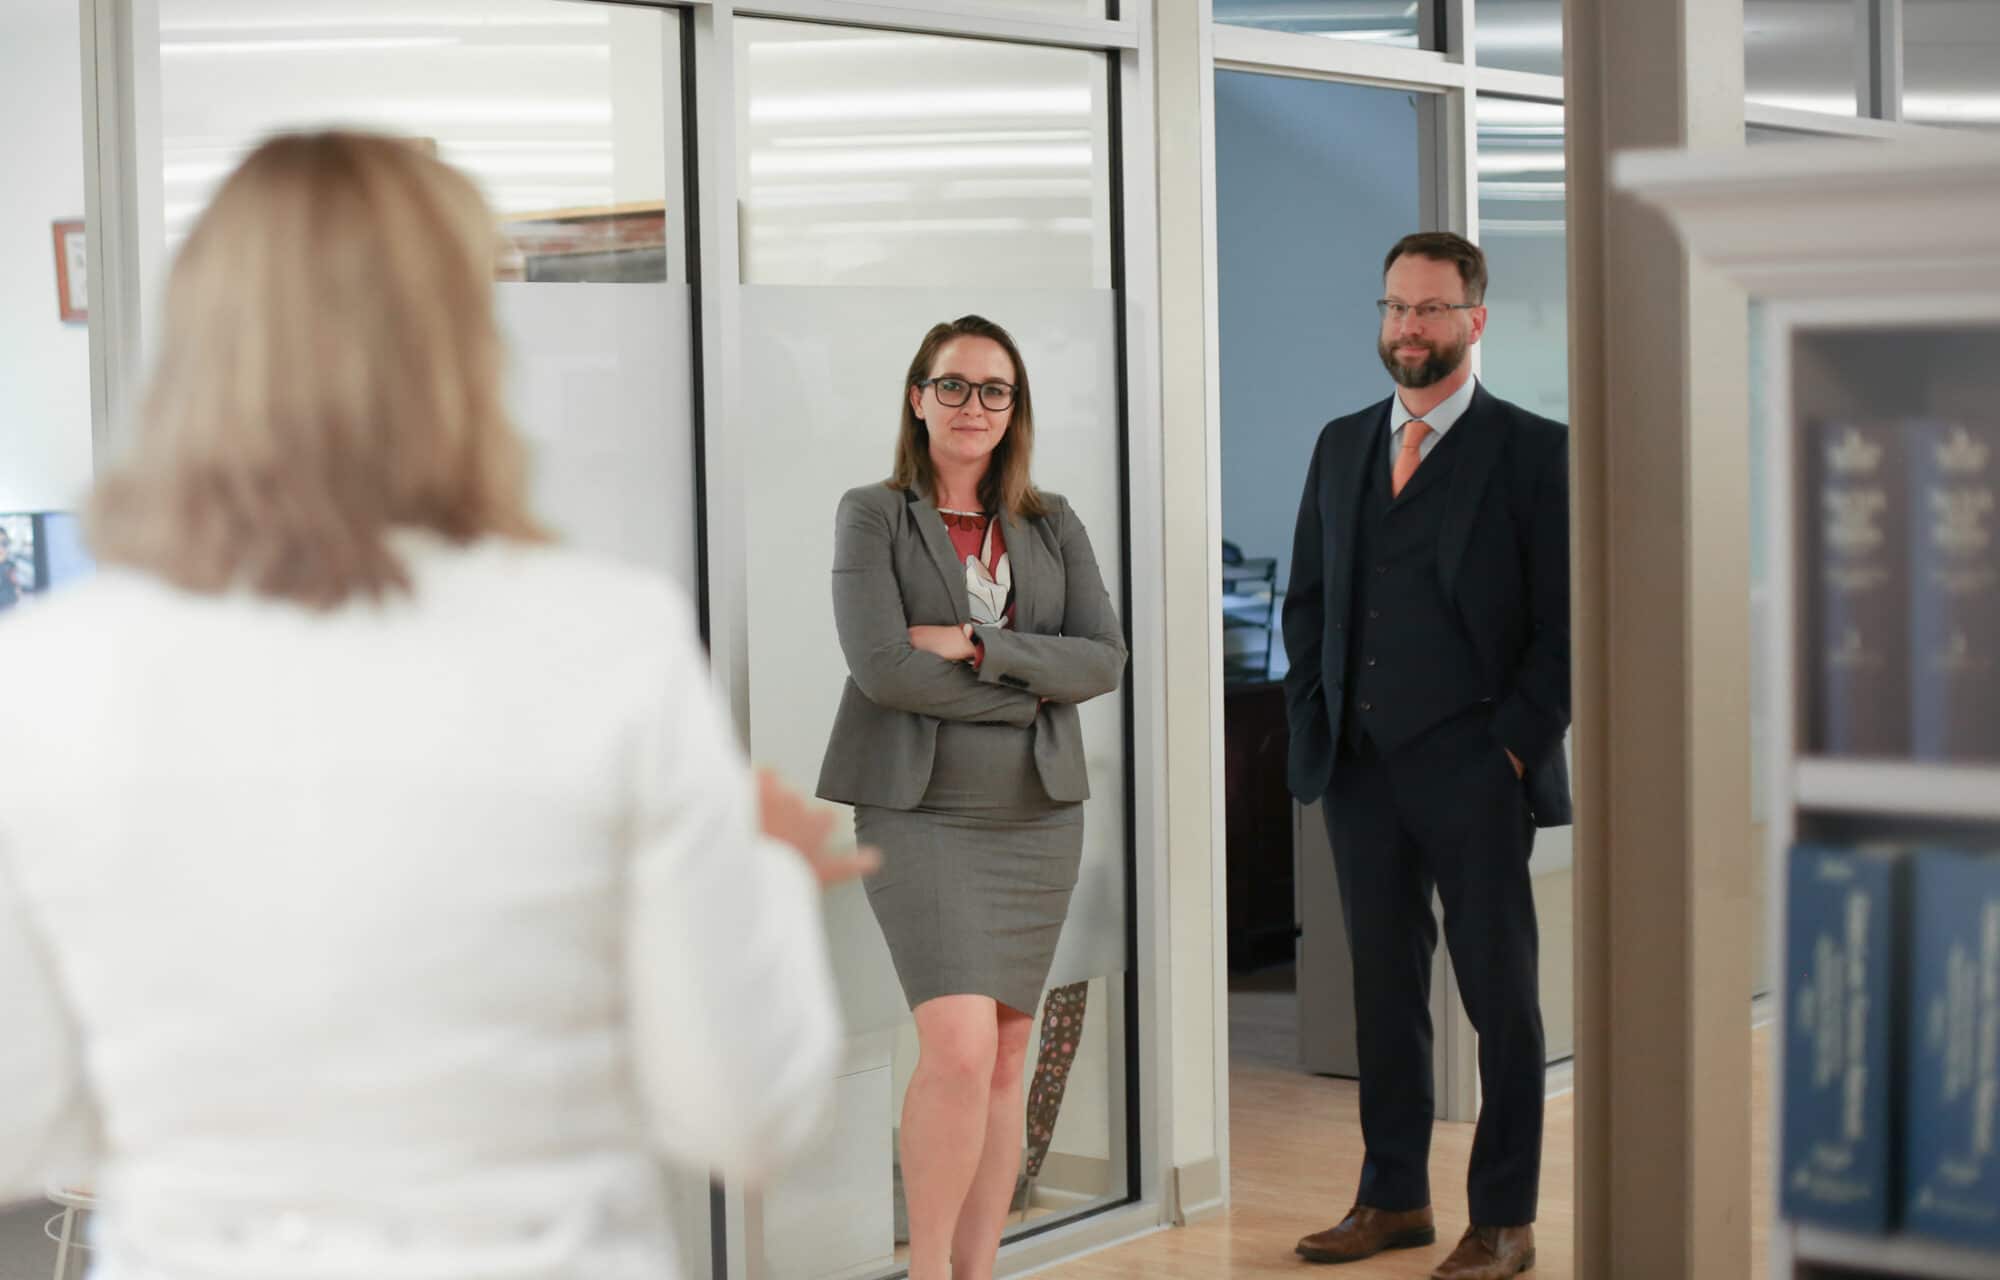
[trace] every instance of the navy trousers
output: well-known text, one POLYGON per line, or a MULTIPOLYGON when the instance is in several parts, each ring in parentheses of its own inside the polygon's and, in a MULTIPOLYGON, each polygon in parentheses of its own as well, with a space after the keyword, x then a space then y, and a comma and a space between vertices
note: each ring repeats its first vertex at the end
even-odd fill
POLYGON ((1365 1162, 1356 1201, 1385 1210, 1407 1210, 1429 1204, 1428 1160, 1434 1109, 1430 981, 1438 928, 1431 901, 1434 887, 1442 903, 1445 937, 1467 1013, 1476 1033, 1483 1099, 1467 1174, 1470 1217, 1476 1226, 1529 1224, 1536 1215, 1543 1124, 1545 1048, 1538 989, 1538 931, 1528 866, 1534 833, 1523 785, 1488 726, 1490 707, 1481 705, 1390 751, 1342 746, 1324 806, 1353 966, 1365 1162))

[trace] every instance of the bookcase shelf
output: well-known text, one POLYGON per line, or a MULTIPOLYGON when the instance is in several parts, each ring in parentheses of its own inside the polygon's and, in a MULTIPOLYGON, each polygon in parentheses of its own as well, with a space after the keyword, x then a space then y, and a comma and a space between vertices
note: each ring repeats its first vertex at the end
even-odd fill
POLYGON ((1873 1237, 1802 1226, 1794 1228, 1793 1254, 1797 1262, 1890 1273, 1915 1280, 1991 1280, 2000 1274, 2000 1253, 1956 1248, 1904 1237, 1873 1237))
MULTIPOLYGON (((1849 953, 1863 957, 1855 972, 1876 976, 1860 927, 1878 923, 1847 889, 1848 914, 1831 928, 1826 892, 1794 892, 1794 843, 1813 846, 1815 860, 1849 858, 1809 886, 1862 883, 1858 846, 1902 847, 1906 882, 1899 892, 1943 922, 1926 943, 1954 936, 1963 919, 1940 906, 1961 882, 1943 870, 1955 855, 2000 848, 2000 765, 1930 764, 1891 754, 1922 748, 1981 756, 1995 719, 1976 662, 1915 661, 1920 640, 1942 654, 1935 628, 1963 626, 1955 657, 1992 638, 1992 625, 1961 594, 1948 607, 1913 588, 1946 582, 1940 547, 1971 555, 1958 525, 1975 516, 1981 534, 1993 508, 1943 500, 1945 475, 1983 474, 2000 399, 2000 137, 1943 138, 1859 149, 1845 143, 1620 156, 1618 183, 1666 212, 1696 255, 1724 271, 1760 301, 1754 468, 1761 493, 1766 568, 1760 731, 1752 730, 1762 769, 1769 944, 1776 969, 1788 975, 1777 991, 1770 1143, 1774 1183, 1786 1165, 1777 1119, 1788 1112, 1787 1056, 1821 1009, 1854 1009, 1836 961, 1849 953), (1787 963, 1786 933, 1796 898, 1814 942, 1813 965, 1787 963), (1888 757, 1817 754, 1821 742, 1888 757)), ((2000 1280, 2000 1248, 1939 1245, 1919 1233, 1862 1234, 1785 1219, 1774 1193, 1772 1280, 2000 1280)), ((1937 989, 1936 946, 1920 946, 1909 926, 1890 948, 1937 989)), ((1849 1215, 1856 1223, 1899 1219, 1917 1224, 1898 1191, 1849 1215)), ((1907 1019, 1911 995, 1892 996, 1872 1007, 1907 1019)), ((1880 1106, 1896 1124, 1916 1085, 1880 1106)), ((1905 1172, 1892 1152, 1890 1186, 1905 1172)))
POLYGON ((1993 822, 2000 822, 2000 767, 1930 764, 1888 760, 1800 757, 1795 768, 1793 788, 1795 802, 1800 809, 1836 813, 1877 814, 1993 822))

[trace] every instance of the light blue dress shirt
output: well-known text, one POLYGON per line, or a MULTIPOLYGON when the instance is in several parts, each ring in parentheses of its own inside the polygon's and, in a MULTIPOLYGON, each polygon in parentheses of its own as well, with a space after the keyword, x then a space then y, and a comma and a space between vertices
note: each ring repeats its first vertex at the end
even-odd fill
MULTIPOLYGON (((1419 445, 1420 461, 1428 456, 1438 443, 1470 406, 1478 380, 1474 377, 1468 379, 1462 387, 1420 419, 1432 429, 1419 445)), ((1392 472, 1403 442, 1404 425, 1417 417, 1404 406, 1399 389, 1393 398, 1389 424, 1391 436, 1387 464, 1392 472)))

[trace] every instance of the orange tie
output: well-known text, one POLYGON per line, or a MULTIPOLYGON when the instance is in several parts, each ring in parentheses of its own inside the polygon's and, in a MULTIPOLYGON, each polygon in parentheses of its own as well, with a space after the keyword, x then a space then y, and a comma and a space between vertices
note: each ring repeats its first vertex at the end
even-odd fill
POLYGON ((1392 496, 1398 496, 1418 467, 1422 459, 1421 445, 1431 430, 1427 423, 1413 418, 1404 425, 1404 436, 1392 472, 1392 496))

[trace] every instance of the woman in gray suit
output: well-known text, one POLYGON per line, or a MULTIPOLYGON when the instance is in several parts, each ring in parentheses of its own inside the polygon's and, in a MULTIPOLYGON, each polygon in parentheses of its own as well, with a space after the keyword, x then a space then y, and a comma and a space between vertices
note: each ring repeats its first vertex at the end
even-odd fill
POLYGON ((1034 424, 1027 372, 1012 338, 991 320, 969 316, 930 329, 909 367, 892 478, 846 492, 838 508, 832 579, 837 632, 850 671, 819 780, 819 796, 855 805, 857 839, 882 851, 883 868, 866 886, 915 1018, 921 1051, 901 1115, 902 1164, 910 1228, 910 1280, 986 1280, 991 1276, 1021 1154, 1023 1062, 1029 1035, 1079 867, 1088 784, 1077 703, 1116 689, 1127 650, 1083 525, 1062 497, 1034 489, 1029 477, 1034 424))

